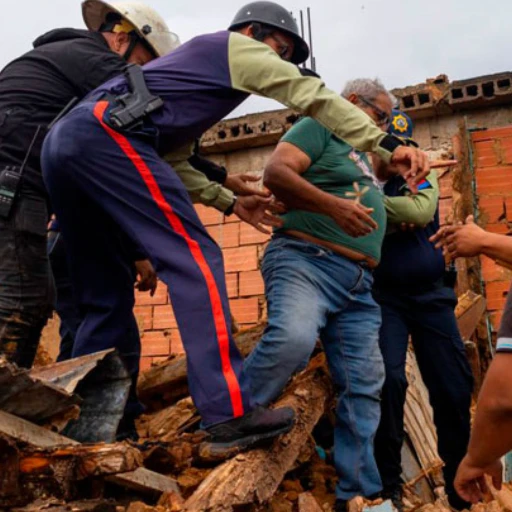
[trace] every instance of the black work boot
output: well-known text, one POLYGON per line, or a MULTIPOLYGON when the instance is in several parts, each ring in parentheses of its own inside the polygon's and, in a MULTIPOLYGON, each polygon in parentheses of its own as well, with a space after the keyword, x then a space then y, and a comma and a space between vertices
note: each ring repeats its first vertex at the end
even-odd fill
POLYGON ((256 446, 281 434, 288 432, 293 427, 295 416, 293 409, 286 407, 271 410, 257 405, 255 409, 241 417, 211 426, 205 429, 210 438, 201 444, 199 453, 202 458, 213 460, 225 459, 242 451, 256 446))
POLYGON ((397 512, 404 512, 403 497, 403 490, 401 485, 397 485, 395 486, 386 488, 385 487, 381 493, 381 497, 384 501, 391 500, 397 512))

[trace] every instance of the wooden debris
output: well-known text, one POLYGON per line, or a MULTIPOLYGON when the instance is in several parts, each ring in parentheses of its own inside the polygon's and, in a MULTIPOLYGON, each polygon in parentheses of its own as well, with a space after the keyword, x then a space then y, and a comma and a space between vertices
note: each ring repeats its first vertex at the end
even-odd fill
MULTIPOLYGON (((80 477, 89 476, 110 475, 107 480, 118 485, 146 493, 150 493, 159 495, 164 492, 172 492, 179 493, 179 488, 173 479, 138 466, 142 463, 142 456, 137 449, 127 444, 101 445, 92 448, 28 422, 21 419, 0 411, 0 433, 6 434, 9 439, 25 443, 35 449, 31 451, 24 451, 23 466, 25 475, 35 475, 37 470, 53 468, 52 461, 57 462, 60 457, 62 464, 57 466, 61 472, 56 478, 58 488, 55 493, 68 496, 72 494, 72 485, 80 477), (65 463, 65 459, 72 461, 69 468, 65 463), (54 448, 54 452, 42 450, 48 449, 54 448), (74 459, 73 454, 83 456, 74 459), (48 457, 43 454, 54 454, 48 457)), ((39 487, 42 493, 47 488, 46 484, 39 487)))
POLYGON ((55 447, 61 445, 79 444, 78 442, 41 427, 23 419, 0 410, 0 433, 14 440, 23 442, 36 447, 45 448, 55 447))
POLYGON ((57 387, 50 383, 43 382, 31 376, 27 370, 18 368, 4 359, 0 359, 0 410, 17 416, 38 424, 49 423, 54 416, 60 416, 68 410, 81 402, 79 397, 57 387))
POLYGON ((298 500, 298 512, 324 512, 312 494, 307 492, 308 493, 303 493, 299 495, 298 500))
MULTIPOLYGON (((159 410, 167 405, 171 405, 180 399, 188 396, 188 388, 186 358, 185 355, 179 355, 157 366, 151 368, 140 376, 138 384, 138 396, 152 411, 159 410)), ((260 339, 263 333, 266 324, 260 324, 252 328, 238 333, 235 337, 235 341, 239 349, 243 356, 247 356, 252 350, 260 339)))
POLYGON ((48 500, 38 500, 22 508, 16 507, 12 508, 11 512, 116 512, 117 508, 115 502, 104 500, 86 500, 67 503, 61 500, 53 499, 48 500))
POLYGON ((143 493, 157 494, 168 493, 172 492, 176 494, 180 495, 180 491, 176 481, 166 476, 141 467, 130 473, 119 474, 106 478, 109 482, 143 493))
POLYGON ((412 487, 419 481, 414 477, 427 478, 432 488, 443 483, 441 469, 443 465, 437 450, 437 435, 433 420, 433 414, 429 399, 428 392, 422 380, 418 365, 413 350, 408 350, 406 370, 409 384, 407 392, 404 413, 404 424, 406 433, 411 442, 411 446, 414 450, 414 455, 419 462, 420 470, 419 475, 412 475, 407 469, 403 480, 411 482, 412 487))
POLYGON ((19 477, 19 452, 16 446, 11 440, 0 437, 0 466, 1 470, 0 487, 0 508, 5 503, 9 503, 20 494, 19 477))
POLYGON ((468 290, 464 295, 460 296, 455 310, 455 314, 457 319, 457 323, 463 340, 468 340, 474 332, 486 309, 486 301, 484 297, 468 290))
POLYGON ((163 507, 153 507, 148 505, 143 502, 137 501, 138 502, 134 502, 130 503, 129 507, 128 507, 126 512, 164 512, 164 511, 163 507))
POLYGON ((331 393, 331 385, 330 378, 324 366, 324 357, 322 353, 312 361, 307 370, 298 376, 292 383, 276 406, 292 406, 297 414, 297 423, 291 431, 275 441, 269 449, 259 449, 237 456, 213 470, 197 490, 185 504, 185 509, 191 511, 230 511, 237 505, 261 503, 270 499, 299 454, 302 446, 306 443, 314 427, 324 412, 331 393))
POLYGON ((174 492, 165 492, 160 498, 157 505, 163 507, 168 512, 180 512, 184 505, 184 501, 182 497, 178 494, 174 492))
POLYGON ((53 474, 63 478, 66 472, 68 479, 74 481, 86 478, 130 472, 141 466, 143 459, 138 449, 125 443, 118 443, 114 444, 88 445, 73 445, 51 449, 34 449, 24 450, 20 457, 19 463, 20 473, 26 476, 36 476, 40 480, 42 474, 53 474))
POLYGON ((164 409, 151 415, 145 415, 140 421, 139 429, 138 430, 142 437, 163 442, 168 442, 174 440, 177 434, 188 426, 190 421, 194 418, 198 418, 197 411, 190 397, 180 400, 180 401, 173 406, 164 409))

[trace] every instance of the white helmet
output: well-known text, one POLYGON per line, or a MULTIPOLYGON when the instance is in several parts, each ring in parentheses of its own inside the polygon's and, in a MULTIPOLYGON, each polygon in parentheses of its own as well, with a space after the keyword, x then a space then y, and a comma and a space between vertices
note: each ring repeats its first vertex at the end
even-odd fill
POLYGON ((120 15, 124 21, 131 25, 138 35, 153 49, 157 56, 162 56, 167 54, 176 48, 180 45, 179 37, 175 33, 171 32, 163 19, 155 10, 141 2, 121 2, 109 3, 103 0, 84 0, 82 4, 82 12, 84 21, 88 29, 92 31, 98 31, 105 22, 109 13, 116 13, 120 15))

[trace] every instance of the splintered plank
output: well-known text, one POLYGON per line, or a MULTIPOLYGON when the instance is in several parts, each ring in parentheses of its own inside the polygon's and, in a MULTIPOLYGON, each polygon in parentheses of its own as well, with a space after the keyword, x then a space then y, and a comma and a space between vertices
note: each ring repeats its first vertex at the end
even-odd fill
POLYGON ((78 442, 55 433, 16 416, 0 410, 0 433, 15 440, 23 442, 36 447, 47 448, 66 445, 78 445, 78 442))

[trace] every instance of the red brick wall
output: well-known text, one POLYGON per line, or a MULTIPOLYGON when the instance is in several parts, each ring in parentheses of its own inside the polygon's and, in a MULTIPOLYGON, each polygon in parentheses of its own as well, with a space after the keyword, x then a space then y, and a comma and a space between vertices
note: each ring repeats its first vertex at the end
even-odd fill
MULTIPOLYGON (((473 146, 476 183, 477 201, 481 221, 489 231, 506 235, 510 230, 512 218, 512 126, 495 129, 473 132, 471 136, 473 146)), ((481 260, 482 272, 487 300, 487 306, 494 332, 498 329, 505 301, 509 290, 512 273, 508 270, 498 265, 492 260, 482 255, 481 260)))
MULTIPOLYGON (((223 250, 228 293, 232 314, 241 328, 253 326, 262 318, 264 305, 264 287, 259 268, 259 261, 269 237, 248 225, 243 223, 235 216, 225 217, 215 209, 198 206, 197 210, 201 219, 210 234, 223 250)), ((135 312, 141 331, 142 353, 141 368, 145 369, 153 363, 166 359, 170 353, 179 353, 183 351, 180 337, 169 300, 166 286, 160 282, 155 296, 151 298, 148 293, 137 293, 135 312)))

